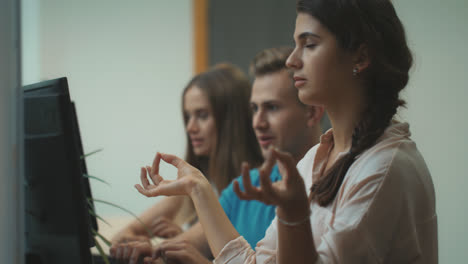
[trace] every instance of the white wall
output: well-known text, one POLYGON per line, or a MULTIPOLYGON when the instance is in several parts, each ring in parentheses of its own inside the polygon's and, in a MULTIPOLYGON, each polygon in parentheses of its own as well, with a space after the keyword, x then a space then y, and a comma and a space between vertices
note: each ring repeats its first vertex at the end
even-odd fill
POLYGON ((41 79, 40 50, 40 6, 41 2, 36 0, 21 0, 21 42, 22 54, 21 58, 22 70, 22 83, 27 84, 34 83, 41 79))
POLYGON ((19 29, 19 6, 17 2, 12 0, 0 1, 0 124, 0 263, 22 263, 23 259, 23 227, 22 184, 21 165, 22 161, 21 157, 22 135, 17 131, 21 131, 20 104, 20 72, 19 29))
POLYGON ((432 175, 436 191, 439 235, 439 257, 440 263, 466 263, 468 256, 468 202, 466 192, 468 185, 468 142, 465 138, 468 134, 468 105, 466 101, 468 97, 468 81, 467 77, 468 61, 467 45, 468 41, 468 2, 464 0, 450 0, 446 1, 434 0, 394 0, 397 11, 406 28, 408 37, 415 59, 415 63, 410 82, 405 93, 409 108, 401 113, 409 121, 414 138, 427 163, 432 175))
MULTIPOLYGON (((184 156, 185 140, 180 103, 181 91, 192 75, 192 9, 190 0, 176 1, 145 1, 105 0, 100 1, 48 0, 37 1, 23 0, 23 9, 32 15, 23 17, 25 39, 32 40, 24 43, 23 61, 25 61, 23 78, 24 84, 65 76, 68 78, 71 96, 76 104, 85 152, 103 148, 102 152, 87 158, 88 173, 110 182, 111 187, 91 179, 93 197, 113 202, 139 213, 155 201, 142 196, 133 187, 139 180, 139 166, 150 164, 157 150, 184 156)), ((127 215, 124 211, 97 203, 97 212, 102 216, 127 215)), ((167 165, 162 172, 169 176, 175 176, 173 171, 167 165)))

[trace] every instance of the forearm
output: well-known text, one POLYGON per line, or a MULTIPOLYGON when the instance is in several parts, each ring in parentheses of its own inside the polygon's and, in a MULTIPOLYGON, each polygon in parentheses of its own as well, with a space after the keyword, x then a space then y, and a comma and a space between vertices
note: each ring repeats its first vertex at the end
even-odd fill
POLYGON ((194 225, 190 228, 190 229, 176 237, 176 239, 186 240, 187 241, 192 245, 205 257, 209 259, 213 258, 212 257, 212 254, 207 240, 205 236, 203 228, 200 222, 198 222, 194 225))
POLYGON ((151 223, 155 219, 159 217, 165 217, 169 219, 174 219, 184 202, 185 197, 181 196, 175 196, 173 197, 166 197, 148 209, 142 214, 140 218, 143 223, 151 223))
POLYGON ((167 197, 158 202, 148 209, 143 212, 139 217, 139 220, 135 219, 116 235, 118 236, 121 235, 138 236, 146 236, 151 237, 148 233, 148 229, 151 225, 152 221, 159 217, 165 217, 171 220, 174 219, 177 214, 179 209, 183 203, 186 197, 178 196, 173 197, 167 197))
POLYGON ((292 263, 315 263, 318 257, 316 249, 314 244, 311 227, 308 208, 294 212, 293 214, 287 212, 279 207, 278 206, 277 214, 278 218, 285 220, 289 223, 296 221, 294 225, 288 225, 283 223, 278 219, 278 262, 279 264, 292 263))
POLYGON ((183 160, 173 155, 157 153, 149 176, 155 185, 151 185, 148 179, 148 170, 142 169, 140 177, 143 186, 139 185, 135 185, 139 192, 148 197, 164 195, 174 196, 187 195, 191 198, 198 216, 213 254, 215 257, 221 251, 225 244, 239 236, 237 232, 230 222, 223 209, 219 203, 218 199, 206 177, 197 169, 191 166, 183 160), (177 181, 165 180, 159 175, 159 165, 161 160, 171 164, 178 169, 177 181))
POLYGON ((230 241, 240 236, 239 234, 230 222, 218 200, 218 198, 209 184, 202 183, 194 186, 190 194, 198 215, 200 222, 209 245, 214 256, 216 257, 226 244, 230 241))

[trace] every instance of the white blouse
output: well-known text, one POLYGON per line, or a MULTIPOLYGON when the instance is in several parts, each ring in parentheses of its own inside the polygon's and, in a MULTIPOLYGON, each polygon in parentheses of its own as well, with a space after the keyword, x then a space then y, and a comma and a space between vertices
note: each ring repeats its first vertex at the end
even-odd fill
MULTIPOLYGON (((374 146, 359 155, 349 169, 333 202, 328 207, 321 207, 315 202, 311 203, 310 208, 312 213, 310 219, 314 241, 319 257, 316 263, 438 263, 437 217, 435 207, 435 193, 431 177, 423 158, 410 138, 409 124, 393 122, 386 130, 374 146)), ((239 237, 227 243, 213 263, 276 263, 277 239, 277 219, 275 218, 266 233, 265 238, 257 243, 256 252, 251 249, 243 237, 239 237)), ((320 143, 308 151, 297 167, 304 180, 308 193, 314 180, 321 175, 326 165, 329 151, 333 144, 333 133, 331 129, 320 138, 320 143)), ((345 154, 341 152, 337 159, 345 154)))

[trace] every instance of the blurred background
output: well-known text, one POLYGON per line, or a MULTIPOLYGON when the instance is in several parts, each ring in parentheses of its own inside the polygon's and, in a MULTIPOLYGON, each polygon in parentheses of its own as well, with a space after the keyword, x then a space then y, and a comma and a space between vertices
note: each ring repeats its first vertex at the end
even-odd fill
MULTIPOLYGON (((110 187, 91 179, 92 196, 118 204, 138 214, 157 200, 143 197, 132 186, 139 181, 139 167, 151 163, 157 150, 183 156, 186 143, 181 110, 181 92, 192 75, 218 62, 232 62, 247 71, 250 60, 259 50, 280 45, 292 45, 295 19, 295 1, 273 0, 239 1, 212 0, 140 1, 106 0, 95 1, 51 0, 21 0, 21 81, 23 85, 64 76, 68 78, 71 96, 76 105, 85 152, 104 149, 86 159, 89 173, 110 183, 110 187)), ((413 136, 431 171, 436 190, 439 225, 439 263, 464 263, 468 257, 466 246, 468 242, 468 207, 465 193, 468 185, 467 151, 468 141, 462 139, 468 134, 468 124, 464 117, 468 115, 467 86, 468 53, 465 48, 468 41, 468 2, 464 0, 393 0, 394 4, 405 27, 415 60, 409 84, 402 94, 408 107, 399 112, 399 118, 410 123, 413 136)), ((97 212, 104 217, 128 217, 124 211, 97 203, 97 212)), ((165 165, 161 174, 170 178, 175 176, 175 170, 165 165)))

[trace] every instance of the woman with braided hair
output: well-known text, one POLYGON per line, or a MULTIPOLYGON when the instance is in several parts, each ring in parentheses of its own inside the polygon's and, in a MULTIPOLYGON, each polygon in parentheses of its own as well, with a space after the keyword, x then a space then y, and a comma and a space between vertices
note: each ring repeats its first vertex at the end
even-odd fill
POLYGON ((254 252, 230 225, 201 173, 174 156, 159 153, 154 161, 157 166, 161 159, 178 167, 178 180, 166 181, 156 172, 150 175, 154 185, 142 178, 144 187, 138 186, 139 191, 148 196, 182 194, 190 196, 194 203, 215 259, 215 263, 438 263, 437 221, 434 188, 430 174, 424 160, 410 137, 409 125, 395 120, 394 115, 403 103, 398 94, 407 84, 413 57, 407 45, 404 29, 390 0, 300 0, 297 4, 297 16, 294 37, 296 47, 286 63, 294 72, 295 84, 302 102, 309 105, 324 105, 333 127, 321 137, 320 144, 313 147, 295 167, 290 155, 273 149, 260 170, 261 188, 249 185, 248 164, 243 165, 243 191, 237 183, 235 190, 240 197, 277 205, 277 215, 254 252), (271 184, 267 176, 277 159, 283 180, 271 184))

